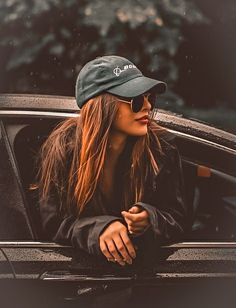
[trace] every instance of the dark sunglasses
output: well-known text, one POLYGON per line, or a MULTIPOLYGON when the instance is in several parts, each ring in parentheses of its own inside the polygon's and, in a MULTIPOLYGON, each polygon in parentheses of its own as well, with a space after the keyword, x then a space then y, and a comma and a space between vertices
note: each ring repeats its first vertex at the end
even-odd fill
POLYGON ((152 111, 154 107, 157 99, 157 94, 155 93, 146 93, 148 94, 143 94, 132 98, 128 98, 124 99, 123 97, 118 97, 119 101, 124 102, 130 104, 131 108, 131 110, 135 113, 139 112, 142 108, 144 103, 144 98, 146 98, 151 105, 151 109, 152 111))

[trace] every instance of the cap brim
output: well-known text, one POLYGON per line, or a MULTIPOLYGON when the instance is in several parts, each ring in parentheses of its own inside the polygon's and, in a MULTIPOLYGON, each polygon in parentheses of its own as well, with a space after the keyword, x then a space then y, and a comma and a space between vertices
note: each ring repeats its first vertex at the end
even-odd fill
POLYGON ((150 90, 153 90, 160 94, 165 92, 168 85, 164 82, 146 77, 144 76, 139 76, 124 83, 106 90, 106 92, 107 92, 114 95, 125 97, 134 97, 142 94, 150 90))

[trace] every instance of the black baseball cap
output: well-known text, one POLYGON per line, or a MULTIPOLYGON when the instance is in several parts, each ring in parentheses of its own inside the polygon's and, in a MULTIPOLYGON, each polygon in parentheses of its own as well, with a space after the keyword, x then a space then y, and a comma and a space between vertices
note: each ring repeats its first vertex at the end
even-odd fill
POLYGON ((127 98, 135 97, 152 89, 158 93, 165 93, 167 86, 165 82, 146 77, 142 73, 133 63, 126 58, 114 55, 110 55, 108 56, 104 56, 98 57, 93 60, 86 63, 79 73, 76 82, 76 99, 77 103, 80 108, 90 99, 104 92, 127 98))

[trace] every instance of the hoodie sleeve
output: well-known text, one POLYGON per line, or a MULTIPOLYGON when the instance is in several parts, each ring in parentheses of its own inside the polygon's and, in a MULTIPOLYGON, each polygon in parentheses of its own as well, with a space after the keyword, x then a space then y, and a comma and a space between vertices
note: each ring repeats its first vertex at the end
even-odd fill
POLYGON ((93 216, 89 216, 78 218, 73 215, 64 215, 63 217, 58 209, 59 207, 59 201, 55 194, 53 198, 52 195, 47 202, 41 202, 39 203, 41 218, 43 233, 45 240, 51 240, 61 244, 68 245, 72 245, 76 249, 81 249, 91 254, 96 255, 102 255, 99 244, 99 237, 102 232, 108 225, 114 221, 118 220, 122 222, 121 218, 115 216, 105 215, 93 216))
POLYGON ((187 205, 186 201, 184 179, 181 158, 177 146, 172 141, 166 156, 166 161, 160 172, 155 178, 153 189, 153 194, 151 199, 151 203, 139 202, 136 204, 144 209, 148 212, 150 220, 151 228, 153 231, 155 239, 156 238, 160 241, 160 245, 181 240, 185 231, 187 231, 188 225, 187 205))

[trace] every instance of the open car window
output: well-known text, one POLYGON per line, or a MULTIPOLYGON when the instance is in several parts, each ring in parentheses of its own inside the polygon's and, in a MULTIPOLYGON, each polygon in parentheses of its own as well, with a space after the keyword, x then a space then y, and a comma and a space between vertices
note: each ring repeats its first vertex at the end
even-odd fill
POLYGON ((15 239, 22 240, 30 240, 34 239, 32 230, 30 224, 29 216, 27 210, 25 206, 25 199, 23 198, 20 181, 18 174, 16 163, 12 154, 10 144, 6 133, 5 128, 0 120, 0 193, 1 197, 0 208, 1 212, 0 219, 0 240, 11 240, 15 239))

